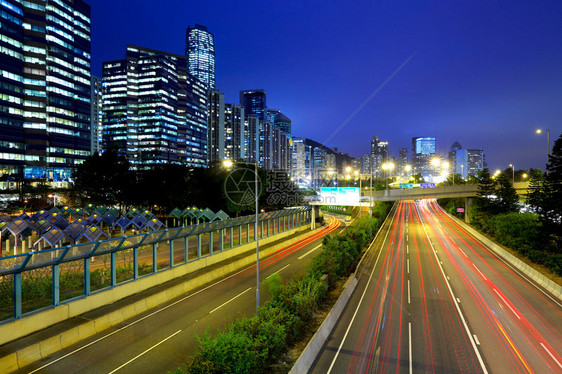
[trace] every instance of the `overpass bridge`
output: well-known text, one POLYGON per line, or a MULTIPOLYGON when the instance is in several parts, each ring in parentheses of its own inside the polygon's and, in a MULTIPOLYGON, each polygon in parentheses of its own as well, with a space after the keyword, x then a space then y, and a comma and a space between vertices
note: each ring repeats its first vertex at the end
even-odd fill
MULTIPOLYGON (((472 198, 477 197, 478 185, 473 184, 469 185, 441 186, 430 188, 421 188, 393 189, 373 191, 361 190, 361 206, 369 207, 371 199, 373 202, 382 201, 417 200, 422 199, 457 198, 472 198)), ((514 186, 518 195, 526 195, 529 182, 516 182, 514 186)), ((320 201, 310 201, 309 205, 352 205, 350 204, 336 204, 329 202, 318 200, 320 201)), ((357 204, 353 204, 355 207, 357 204)))

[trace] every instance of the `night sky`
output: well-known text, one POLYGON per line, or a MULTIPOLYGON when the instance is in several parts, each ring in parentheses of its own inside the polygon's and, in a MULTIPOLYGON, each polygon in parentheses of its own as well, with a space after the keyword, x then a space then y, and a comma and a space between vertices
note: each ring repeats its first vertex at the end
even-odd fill
POLYGON ((465 148, 484 148, 489 169, 505 168, 512 162, 517 168, 544 167, 546 160, 546 134, 536 136, 535 128, 551 129, 551 144, 562 133, 562 1, 492 1, 364 1, 281 1, 89 0, 92 7, 92 72, 100 77, 102 61, 124 58, 127 43, 184 55, 186 26, 196 24, 206 25, 215 36, 217 76, 217 87, 225 93, 227 102, 237 103, 240 89, 265 88, 268 107, 279 109, 293 120, 292 136, 305 136, 358 157, 368 152, 373 134, 389 142, 390 154, 397 156, 399 147, 410 147, 412 136, 436 136, 438 153, 446 153, 456 139, 465 148))

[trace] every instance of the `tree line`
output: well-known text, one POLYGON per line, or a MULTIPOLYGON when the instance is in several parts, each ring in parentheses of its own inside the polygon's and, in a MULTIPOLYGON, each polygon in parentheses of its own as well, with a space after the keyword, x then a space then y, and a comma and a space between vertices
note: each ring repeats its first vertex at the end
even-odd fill
MULTIPOLYGON (((111 148, 103 153, 90 156, 79 166, 74 174, 74 185, 68 196, 73 205, 82 206, 89 204, 108 206, 116 206, 126 209, 130 207, 140 207, 149 209, 155 213, 167 214, 176 207, 181 209, 192 206, 203 209, 208 208, 215 212, 221 210, 233 215, 242 215, 254 212, 254 204, 255 196, 252 179, 245 181, 249 198, 237 200, 228 195, 229 184, 236 186, 237 181, 231 177, 240 178, 240 170, 249 170, 249 178, 254 178, 254 164, 236 163, 234 169, 228 169, 220 163, 214 163, 207 168, 186 166, 177 164, 158 164, 146 169, 134 169, 128 159, 111 148)), ((266 210, 280 209, 286 206, 299 204, 302 200, 296 187, 286 173, 277 172, 271 173, 263 169, 258 169, 259 208, 266 210), (279 198, 288 196, 292 198, 279 198)))
POLYGON ((500 243, 518 252, 536 263, 543 265, 562 277, 562 134, 555 142, 548 160, 546 172, 537 169, 532 171, 526 198, 527 209, 523 209, 523 205, 519 203, 519 199, 513 186, 505 173, 500 174, 496 179, 492 178, 488 169, 484 169, 479 176, 478 195, 469 214, 471 224, 486 233, 494 237, 500 243))

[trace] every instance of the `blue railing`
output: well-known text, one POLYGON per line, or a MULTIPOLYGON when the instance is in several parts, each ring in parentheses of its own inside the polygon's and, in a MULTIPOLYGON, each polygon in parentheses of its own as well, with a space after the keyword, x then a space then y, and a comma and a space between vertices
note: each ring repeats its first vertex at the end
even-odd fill
MULTIPOLYGON (((47 307, 57 306, 74 298, 88 296, 92 293, 113 288, 125 282, 135 281, 141 277, 169 269, 238 246, 255 241, 253 230, 256 217, 251 215, 242 217, 115 238, 36 251, 0 258, 0 321, 20 318, 25 314, 47 307)), ((300 207, 259 214, 258 236, 267 237, 291 229, 308 224, 311 218, 311 207, 300 207)))

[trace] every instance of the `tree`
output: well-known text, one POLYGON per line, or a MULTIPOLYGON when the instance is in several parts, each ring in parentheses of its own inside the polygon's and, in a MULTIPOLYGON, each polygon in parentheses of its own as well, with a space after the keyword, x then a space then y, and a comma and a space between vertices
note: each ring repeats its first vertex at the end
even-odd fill
POLYGON ((496 190, 497 199, 494 202, 496 213, 501 213, 518 212, 518 197, 516 191, 508 177, 503 173, 499 175, 497 180, 498 186, 496 190))
POLYGON ((552 152, 549 156, 549 161, 547 165, 548 174, 546 175, 544 183, 544 196, 542 206, 542 210, 540 214, 544 225, 554 238, 560 248, 562 241, 562 153, 562 133, 559 138, 554 143, 552 152))
POLYGON ((540 169, 537 169, 532 172, 529 182, 529 185, 527 190, 527 194, 526 203, 534 209, 537 213, 541 213, 544 201, 544 183, 545 177, 543 173, 540 169))
POLYGON ((116 204, 123 205, 126 200, 128 190, 134 177, 129 169, 130 165, 127 159, 123 156, 118 154, 116 150, 108 149, 101 156, 96 153, 85 160, 77 169, 74 175, 75 184, 74 187, 77 191, 84 195, 85 199, 97 205, 112 205, 116 204))
POLYGON ((453 174, 449 174, 447 178, 443 183, 443 185, 449 186, 454 185, 462 185, 466 184, 465 180, 461 178, 461 176, 460 174, 452 173, 453 174))
POLYGON ((477 197, 474 205, 476 209, 484 213, 488 213, 495 214, 495 206, 491 198, 492 195, 495 195, 495 181, 492 179, 488 169, 484 168, 483 170, 479 172, 479 180, 477 188, 477 197))

